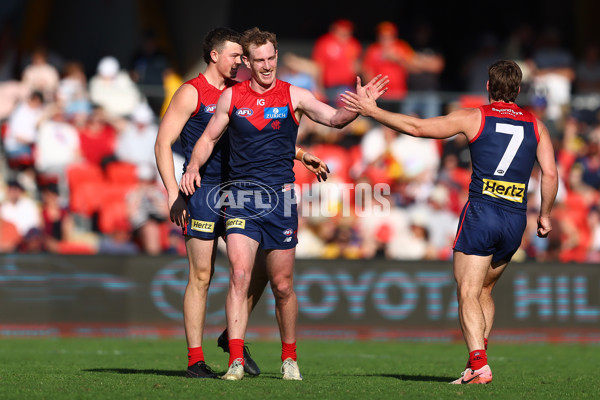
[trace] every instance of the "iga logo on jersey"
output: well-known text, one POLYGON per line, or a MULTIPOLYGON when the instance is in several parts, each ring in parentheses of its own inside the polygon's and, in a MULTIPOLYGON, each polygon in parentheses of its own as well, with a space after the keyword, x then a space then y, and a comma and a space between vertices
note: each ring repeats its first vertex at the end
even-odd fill
POLYGON ((248 108, 244 108, 237 110, 236 115, 240 117, 245 117, 245 118, 249 117, 253 115, 253 110, 248 108))
POLYGON ((213 104, 205 106, 204 111, 208 113, 214 114, 214 113, 216 109, 216 104, 213 104))
POLYGON ((284 107, 268 107, 264 109, 264 118, 267 119, 280 119, 287 118, 288 114, 288 109, 285 105, 284 107))

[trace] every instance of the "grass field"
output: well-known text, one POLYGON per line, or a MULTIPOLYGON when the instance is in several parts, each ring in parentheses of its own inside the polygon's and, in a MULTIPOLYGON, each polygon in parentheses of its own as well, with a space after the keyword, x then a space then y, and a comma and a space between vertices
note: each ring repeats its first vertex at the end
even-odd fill
MULTIPOLYGON (((488 385, 447 385, 449 381, 458 377, 466 361, 466 350, 463 344, 442 344, 375 342, 302 341, 298 344, 299 364, 304 377, 303 382, 283 381, 280 377, 279 342, 255 342, 250 345, 251 353, 264 372, 257 378, 247 378, 240 382, 183 378, 186 359, 185 340, 87 339, 3 339, 0 343, 0 399, 218 399, 376 399, 399 398, 444 399, 600 399, 600 347, 596 345, 529 344, 525 345, 491 344, 488 359, 494 373, 494 382, 488 385)), ((217 348, 215 339, 204 344, 207 362, 219 373, 225 373, 228 356, 217 348)))

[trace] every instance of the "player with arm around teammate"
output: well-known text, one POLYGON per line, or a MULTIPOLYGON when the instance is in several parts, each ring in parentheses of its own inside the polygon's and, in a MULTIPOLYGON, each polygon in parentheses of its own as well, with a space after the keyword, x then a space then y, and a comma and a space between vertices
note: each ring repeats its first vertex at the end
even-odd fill
MULTIPOLYGON (((176 178, 171 146, 179 137, 185 153, 184 171, 188 166, 193 146, 202 134, 214 112, 217 101, 224 89, 238 83, 234 79, 241 64, 242 49, 239 43, 240 34, 228 28, 216 28, 206 35, 203 45, 203 56, 207 66, 205 71, 182 85, 175 94, 161 123, 155 145, 155 153, 159 171, 168 194, 168 203, 171 220, 183 228, 189 265, 189 276, 183 303, 184 324, 188 349, 188 369, 185 376, 193 378, 213 378, 217 377, 205 363, 202 345, 206 308, 207 292, 214 269, 217 241, 224 232, 224 222, 218 202, 212 201, 208 194, 228 179, 228 143, 225 138, 215 148, 208 161, 199 172, 203 179, 203 187, 192 196, 186 197, 179 190, 176 178)), ((257 257, 258 267, 254 269, 247 300, 249 312, 256 305, 268 281, 264 264, 264 257, 257 257)), ((326 179, 326 166, 316 157, 299 149, 297 158, 320 179, 326 179)), ((245 370, 251 375, 260 375, 260 369, 250 356, 248 349, 244 346, 245 370)), ((227 330, 218 338, 218 346, 228 352, 227 330)))
MULTIPOLYGON (((282 343, 281 359, 283 380, 303 380, 296 361, 296 339, 297 301, 293 286, 293 272, 298 223, 293 185, 294 179, 293 164, 298 125, 303 114, 319 124, 340 128, 354 120, 359 114, 342 109, 336 109, 317 100, 311 92, 276 79, 277 61, 277 42, 275 34, 254 28, 242 34, 243 60, 251 72, 250 80, 226 89, 220 98, 214 115, 202 136, 195 145, 189 166, 180 183, 180 190, 189 195, 202 186, 199 170, 207 161, 213 149, 226 129, 230 139, 231 198, 241 203, 244 193, 262 193, 259 198, 228 209, 226 218, 227 251, 230 262, 230 280, 226 306, 230 349, 229 370, 222 378, 226 380, 241 380, 244 375, 242 351, 248 318, 248 309, 244 306, 257 249, 260 245, 266 251, 267 273, 276 303, 276 315, 282 343), (270 207, 268 212, 262 212, 266 206, 270 207)), ((370 89, 376 97, 385 92, 386 79, 377 77, 363 87, 357 78, 357 91, 363 95, 370 89)))
POLYGON ((443 116, 426 119, 421 119, 380 109, 373 98, 361 98, 352 93, 341 95, 347 109, 368 116, 393 129, 412 136, 443 139, 459 134, 465 135, 469 141, 472 164, 472 173, 468 200, 462 211, 453 248, 454 252, 453 264, 458 296, 460 325, 469 353, 469 362, 461 377, 451 383, 458 384, 484 384, 492 381, 492 373, 487 361, 487 341, 493 324, 495 308, 491 293, 494 286, 519 246, 526 226, 527 186, 535 161, 539 163, 541 170, 541 202, 537 232, 538 237, 546 237, 552 228, 550 217, 558 186, 558 177, 554 152, 547 128, 532 114, 514 104, 521 87, 522 72, 514 61, 502 60, 490 65, 487 87, 490 104, 478 108, 460 109, 443 116))

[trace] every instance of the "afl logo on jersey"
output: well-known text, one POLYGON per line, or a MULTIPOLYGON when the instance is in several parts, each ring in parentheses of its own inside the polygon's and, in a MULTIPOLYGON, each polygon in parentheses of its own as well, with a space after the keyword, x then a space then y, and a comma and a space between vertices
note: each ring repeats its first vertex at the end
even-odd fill
POLYGON ((253 114, 253 110, 248 108, 243 108, 238 110, 237 109, 236 114, 237 116, 246 118, 252 116, 253 114))
POLYGON ((214 113, 216 109, 216 104, 210 104, 212 105, 207 105, 204 109, 205 112, 209 113, 214 114, 214 113))

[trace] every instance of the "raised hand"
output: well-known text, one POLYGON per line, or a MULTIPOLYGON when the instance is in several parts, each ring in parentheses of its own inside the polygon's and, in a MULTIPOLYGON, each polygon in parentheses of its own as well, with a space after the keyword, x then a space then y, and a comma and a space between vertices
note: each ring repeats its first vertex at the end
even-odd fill
POLYGON ((364 96, 361 96, 355 93, 348 91, 340 95, 340 101, 344 104, 344 108, 348 111, 356 113, 366 117, 371 116, 374 111, 378 108, 375 99, 376 99, 370 90, 367 90, 364 96))
POLYGON ((388 90, 387 86, 389 82, 388 76, 383 76, 379 74, 369 81, 365 86, 361 86, 361 78, 357 75, 356 88, 356 93, 360 96, 366 97, 369 92, 372 98, 376 100, 384 94, 388 90))

